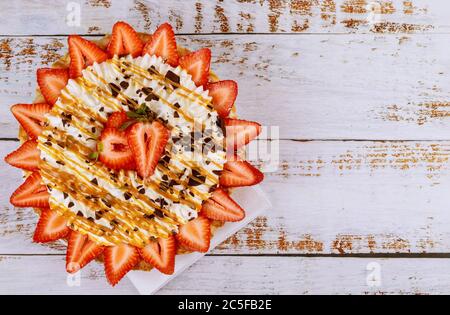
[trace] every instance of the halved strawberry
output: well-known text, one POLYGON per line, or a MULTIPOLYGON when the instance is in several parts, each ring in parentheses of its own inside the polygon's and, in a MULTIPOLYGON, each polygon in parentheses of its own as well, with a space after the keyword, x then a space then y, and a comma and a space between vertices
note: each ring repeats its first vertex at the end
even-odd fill
POLYGON ((101 254, 104 251, 105 247, 97 244, 95 241, 89 240, 88 236, 76 231, 71 231, 69 236, 66 257, 66 270, 70 273, 74 273, 81 269, 91 261, 101 254))
POLYGON ((26 207, 49 208, 49 194, 46 186, 42 182, 41 175, 37 172, 35 172, 28 176, 28 177, 22 185, 20 185, 12 195, 10 199, 11 204, 18 207, 26 207))
POLYGON ((212 98, 212 104, 214 108, 218 113, 221 118, 227 118, 233 106, 237 96, 238 92, 238 86, 236 82, 231 80, 226 80, 208 84, 207 90, 209 90, 209 94, 212 98))
POLYGON ((254 139, 259 135, 262 129, 261 125, 259 123, 255 122, 237 119, 225 118, 224 122, 226 130, 226 146, 227 152, 232 152, 230 151, 236 150, 243 146, 247 144, 254 139))
POLYGON ((155 55, 163 58, 169 65, 173 66, 177 66, 179 58, 177 50, 177 46, 174 32, 170 24, 166 23, 160 25, 151 38, 147 43, 143 49, 143 54, 155 55))
POLYGON ((42 130, 42 124, 45 120, 45 115, 50 111, 52 106, 48 104, 44 103, 38 103, 34 104, 17 104, 11 107, 11 111, 14 116, 18 121, 26 132, 29 137, 35 139, 41 134, 42 130))
POLYGON ((34 140, 28 140, 21 145, 18 149, 12 152, 5 157, 5 162, 15 167, 21 168, 21 169, 30 171, 34 171, 38 170, 39 166, 40 156, 40 152, 37 147, 37 142, 34 140))
POLYGON ((70 61, 69 72, 71 78, 76 78, 82 75, 82 70, 91 65, 95 62, 99 63, 103 62, 108 58, 108 54, 101 49, 94 43, 83 38, 77 35, 70 35, 68 38, 70 61))
POLYGON ((40 218, 36 227, 33 239, 34 242, 42 243, 51 242, 67 236, 70 230, 67 225, 67 220, 63 217, 58 214, 54 211, 47 208, 41 210, 40 218))
POLYGON ((220 185, 224 187, 233 187, 248 186, 255 185, 261 182, 264 178, 263 173, 256 168, 247 161, 239 161, 236 157, 231 160, 226 162, 223 170, 220 176, 220 185))
POLYGON ((46 68, 42 68, 37 70, 37 79, 40 90, 42 94, 48 103, 52 105, 56 102, 61 93, 61 91, 67 84, 69 78, 69 74, 67 69, 46 68))
POLYGON ((201 212, 208 218, 213 220, 226 221, 232 222, 241 221, 245 216, 245 212, 225 191, 219 188, 213 192, 212 197, 203 204, 201 212))
POLYGON ((175 237, 171 235, 167 238, 160 238, 151 242, 143 248, 139 249, 139 253, 144 260, 156 268, 161 272, 165 274, 173 274, 174 270, 175 262, 176 248, 177 250, 175 237))
POLYGON ((210 70, 211 56, 211 52, 209 48, 204 48, 194 52, 186 55, 180 58, 179 63, 181 67, 185 70, 191 75, 193 80, 197 86, 205 85, 208 81, 209 74, 210 70))
POLYGON ((144 44, 140 39, 136 31, 128 24, 122 21, 119 21, 114 24, 112 31, 111 39, 108 45, 107 49, 111 58, 115 55, 120 56, 130 54, 134 57, 136 57, 140 55, 144 46, 144 44))
POLYGON ((105 272, 109 283, 113 286, 117 284, 121 280, 125 274, 129 271, 138 263, 139 259, 139 253, 138 249, 132 246, 124 244, 108 247, 104 250, 104 258, 105 272))
POLYGON ((164 151, 167 142, 171 132, 158 121, 154 121, 150 123, 139 122, 130 127, 130 128, 127 132, 127 137, 129 145, 134 156, 137 171, 140 176, 144 178, 147 178, 153 174, 160 158, 164 151))
POLYGON ((109 116, 107 121, 105 125, 105 128, 116 128, 116 129, 120 128, 123 124, 129 120, 128 116, 127 115, 124 111, 117 111, 119 112, 114 112, 109 116))
POLYGON ((176 234, 176 238, 179 243, 185 248, 193 251, 206 252, 208 251, 210 244, 211 231, 210 228, 210 221, 206 217, 200 216, 196 218, 181 226, 180 226, 178 234, 176 234))
POLYGON ((126 132, 118 130, 114 128, 105 128, 102 132, 99 141, 98 145, 99 153, 99 160, 109 168, 118 170, 121 169, 133 169, 135 166, 133 154, 128 144, 126 132))

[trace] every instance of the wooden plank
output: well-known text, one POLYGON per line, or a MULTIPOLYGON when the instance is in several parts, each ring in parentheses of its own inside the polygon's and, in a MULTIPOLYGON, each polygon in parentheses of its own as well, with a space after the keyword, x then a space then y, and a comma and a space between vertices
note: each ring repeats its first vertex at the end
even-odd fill
MULTIPOLYGON (((212 254, 330 254, 385 253, 435 253, 450 252, 448 197, 450 178, 450 141, 434 142, 418 142, 314 141, 310 142, 280 141, 280 162, 277 169, 267 174, 263 187, 273 201, 274 208, 252 223, 214 250, 212 254)), ((64 246, 60 244, 40 245, 30 242, 37 219, 30 209, 16 209, 9 205, 9 195, 21 182, 20 172, 1 162, 3 191, 0 201, 0 254, 39 254, 64 253, 64 246)), ((17 147, 17 142, 4 142, 0 143, 0 157, 17 147)), ((260 163, 264 168, 268 163, 260 163)))
MULTIPOLYGON (((248 119, 255 120, 269 126, 280 126, 280 137, 286 139, 308 139, 441 140, 450 139, 450 88, 450 77, 447 72, 450 67, 450 57, 448 49, 449 34, 415 36, 341 35, 306 36, 285 35, 281 36, 261 35, 256 37, 247 35, 182 36, 178 38, 179 43, 194 49, 205 46, 211 48, 213 53, 213 69, 223 78, 236 80, 241 87, 237 104, 239 114, 248 119)), ((16 137, 16 124, 9 111, 9 104, 32 101, 35 85, 35 73, 37 65, 48 66, 66 51, 64 37, 5 37, 0 39, 1 54, 0 59, 0 137, 16 137)))
POLYGON ((415 33, 448 32, 450 27, 446 13, 449 8, 449 2, 440 0, 378 0, 374 1, 356 0, 196 0, 163 1, 153 0, 148 1, 128 0, 115 1, 107 0, 72 1, 58 0, 50 2, 37 2, 29 0, 5 2, 0 3, 0 10, 3 14, 2 35, 45 35, 78 33, 85 34, 102 34, 110 32, 113 22, 124 18, 140 31, 152 32, 159 24, 168 21, 173 25, 178 33, 372 33, 415 33), (75 22, 73 16, 80 11, 79 23, 75 22))
MULTIPOLYGON (((158 292, 158 294, 328 294, 449 294, 450 268, 449 259, 386 259, 364 258, 315 258, 293 257, 216 257, 206 256, 158 292)), ((104 278, 103 267, 97 263, 92 263, 82 270, 81 275, 80 286, 68 286, 66 273, 64 271, 64 256, 0 256, 0 294, 132 294, 136 292, 128 279, 124 279, 113 289, 108 287, 104 278)))

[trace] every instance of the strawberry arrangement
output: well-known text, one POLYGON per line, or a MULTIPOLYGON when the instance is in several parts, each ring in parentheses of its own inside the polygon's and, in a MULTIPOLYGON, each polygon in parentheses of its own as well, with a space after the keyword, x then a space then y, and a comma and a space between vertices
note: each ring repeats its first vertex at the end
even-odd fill
MULTIPOLYGON (((180 53, 172 27, 164 23, 150 36, 143 37, 125 22, 116 22, 106 47, 102 48, 95 43, 76 35, 69 36, 68 43, 70 60, 67 67, 37 69, 38 88, 45 102, 13 105, 10 109, 27 136, 19 148, 5 157, 7 163, 26 172, 27 180, 11 195, 10 202, 16 207, 34 207, 40 215, 33 239, 36 243, 45 243, 63 239, 67 240, 66 271, 75 273, 96 258, 104 260, 106 277, 111 285, 116 285, 127 272, 144 262, 166 274, 174 273, 176 253, 188 251, 208 252, 213 231, 213 223, 241 221, 245 216, 245 211, 229 195, 230 188, 259 184, 263 179, 263 174, 248 162, 240 159, 237 152, 260 134, 262 128, 258 123, 230 117, 238 92, 237 82, 230 80, 212 82, 210 73, 211 51, 206 48, 187 53, 180 53), (196 169, 181 179, 170 173, 163 175, 170 189, 161 186, 164 182, 156 182, 155 177, 160 169, 165 169, 170 150, 178 131, 156 112, 152 105, 164 100, 148 86, 141 87, 138 94, 145 95, 146 104, 135 104, 135 99, 109 112, 104 120, 101 115, 94 119, 104 108, 90 114, 89 119, 73 111, 61 111, 63 100, 68 98, 67 85, 88 81, 85 73, 92 67, 124 56, 139 58, 146 55, 159 57, 166 65, 186 72, 199 91, 207 91, 209 98, 207 105, 215 114, 224 133, 222 148, 226 148, 227 160, 211 178, 196 169), (55 162, 62 169, 72 167, 72 154, 85 157, 86 169, 93 173, 102 172, 115 180, 118 174, 132 174, 140 184, 136 188, 137 193, 126 191, 120 198, 111 192, 103 191, 98 177, 82 184, 72 183, 77 189, 61 190, 63 200, 67 200, 63 206, 57 203, 54 194, 58 187, 69 187, 58 175, 61 170, 51 172, 44 150, 66 157, 55 162), (189 186, 192 200, 201 199, 200 209, 192 206, 197 215, 181 224, 168 210, 167 201, 177 185, 189 186), (127 235, 141 235, 140 225, 132 230, 124 226, 130 222, 160 228, 162 219, 178 227, 175 231, 168 233, 157 230, 158 237, 150 237, 137 246, 132 236, 125 242, 127 235), (65 134, 64 141, 52 138, 50 131, 57 133, 76 125, 80 129, 87 129, 72 117, 76 115, 94 124, 86 133, 93 134, 85 141, 93 141, 94 145, 86 146, 81 137, 65 134), (120 222, 138 205, 147 200, 153 207, 138 209, 147 211, 142 218, 120 222), (105 234, 116 232, 121 238, 102 239, 105 229, 98 224, 103 217, 112 226, 105 234), (104 209, 87 218, 78 206, 78 201, 88 208, 98 205, 104 209), (207 193, 195 188, 209 180, 215 183, 207 193), (155 199, 147 198, 146 191, 153 189, 162 195, 155 199), (51 128, 51 117, 61 120, 62 126, 51 128), (76 153, 66 151, 70 145, 77 147, 76 153), (121 207, 117 212, 107 210, 121 207), (89 193, 82 190, 89 186, 89 193)), ((164 75, 173 90, 187 91, 180 83, 180 78, 170 70, 164 75)), ((109 83, 108 96, 111 103, 124 95, 115 83, 109 83)), ((180 116, 179 104, 165 103, 175 108, 174 115, 180 116)), ((126 90, 130 83, 122 80, 119 85, 126 90)), ((189 202, 182 198, 173 203, 189 202)), ((77 99, 74 103, 81 107, 81 101, 77 99)), ((192 95, 198 92, 187 90, 192 95)))

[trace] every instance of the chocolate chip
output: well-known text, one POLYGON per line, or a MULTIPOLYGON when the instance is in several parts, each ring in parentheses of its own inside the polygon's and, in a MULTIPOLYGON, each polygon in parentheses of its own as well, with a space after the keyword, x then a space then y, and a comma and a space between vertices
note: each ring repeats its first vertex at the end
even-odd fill
POLYGON ((156 95, 152 93, 148 95, 145 99, 145 101, 147 101, 148 102, 153 100, 158 101, 159 99, 160 98, 156 95))
MULTIPOLYGON (((166 73, 165 78, 171 81, 171 83, 180 84, 180 77, 176 74, 170 70, 166 73)), ((177 87, 173 85, 175 84, 170 84, 175 87, 177 87)))
POLYGON ((144 216, 143 217, 147 219, 152 219, 156 216, 153 214, 144 214, 144 216))
POLYGON ((120 87, 113 83, 109 83, 109 86, 111 90, 111 93, 114 98, 118 95, 120 91, 120 87))
POLYGON ((98 181, 97 178, 95 178, 90 181, 90 182, 95 185, 98 185, 98 181))
POLYGON ((120 85, 123 89, 127 89, 129 87, 129 83, 126 81, 122 81, 121 83, 120 81, 120 85))
POLYGON ((66 164, 62 161, 57 160, 56 163, 60 165, 64 165, 66 164))
POLYGON ((174 118, 179 118, 180 116, 178 112, 179 111, 174 111, 174 115, 173 113, 174 118))
POLYGON ((70 208, 74 206, 74 204, 71 200, 68 204, 68 208, 70 208))
POLYGON ((77 213, 77 217, 78 216, 84 217, 84 214, 80 211, 78 211, 77 213))
POLYGON ((163 212, 161 210, 157 209, 154 211, 154 213, 155 215, 161 218, 165 217, 164 216, 163 212))
POLYGON ((131 193, 127 192, 125 192, 124 195, 125 200, 128 200, 132 197, 131 193))
POLYGON ((65 200, 68 196, 68 194, 64 192, 63 191, 63 196, 65 200))
POLYGON ((145 194, 146 191, 145 188, 141 188, 139 191, 140 194, 145 194))

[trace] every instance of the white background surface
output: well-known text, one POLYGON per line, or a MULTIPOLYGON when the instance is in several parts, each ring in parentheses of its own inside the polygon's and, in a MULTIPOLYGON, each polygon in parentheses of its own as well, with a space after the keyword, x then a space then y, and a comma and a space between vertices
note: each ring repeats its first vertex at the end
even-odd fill
MULTIPOLYGON (((36 67, 50 64, 66 51, 66 34, 76 33, 95 38, 109 32, 114 21, 124 19, 141 31, 152 32, 160 22, 168 21, 175 25, 180 43, 191 48, 210 47, 213 53, 213 68, 223 79, 234 79, 239 83, 238 112, 243 118, 280 126, 280 168, 267 175, 263 187, 273 203, 274 208, 234 235, 159 292, 168 294, 235 293, 351 293, 372 294, 395 293, 409 294, 450 293, 450 223, 449 206, 450 175, 449 168, 450 146, 450 55, 448 51, 450 40, 450 2, 442 0, 383 1, 374 26, 367 22, 368 13, 361 1, 304 0, 194 1, 82 1, 82 22, 79 28, 65 25, 66 2, 22 1, 0 2, 0 16, 3 22, 0 34, 0 152, 2 156, 14 149, 17 125, 9 111, 10 104, 31 101, 34 92, 36 67), (375 273, 379 274, 381 282, 366 281, 375 273)), ((44 246, 30 243, 36 220, 30 209, 14 209, 8 204, 9 195, 21 181, 19 171, 1 164, 3 193, 0 197, 0 293, 15 293, 129 294, 137 292, 127 278, 112 290, 106 283, 101 265, 91 264, 83 271, 81 287, 67 287, 64 271, 64 248, 59 245, 44 246)))

